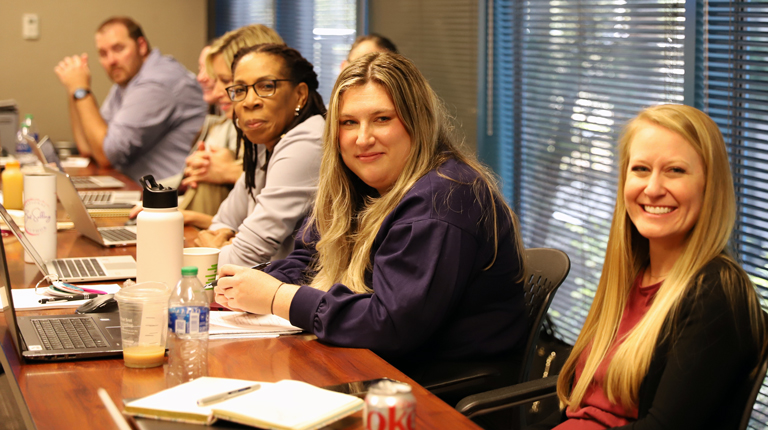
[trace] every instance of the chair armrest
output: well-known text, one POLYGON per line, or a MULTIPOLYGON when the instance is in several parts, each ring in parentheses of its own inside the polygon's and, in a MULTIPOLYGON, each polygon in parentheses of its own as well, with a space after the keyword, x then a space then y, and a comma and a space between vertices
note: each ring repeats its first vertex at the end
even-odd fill
POLYGON ((480 415, 502 409, 518 406, 522 404, 539 400, 556 395, 557 376, 551 376, 546 378, 538 379, 473 395, 468 396, 463 399, 457 404, 456 409, 463 414, 469 417, 480 415))
POLYGON ((427 380, 417 381, 426 389, 436 394, 452 391, 459 387, 500 376, 499 370, 491 366, 483 366, 481 367, 463 367, 452 369, 440 375, 427 380))

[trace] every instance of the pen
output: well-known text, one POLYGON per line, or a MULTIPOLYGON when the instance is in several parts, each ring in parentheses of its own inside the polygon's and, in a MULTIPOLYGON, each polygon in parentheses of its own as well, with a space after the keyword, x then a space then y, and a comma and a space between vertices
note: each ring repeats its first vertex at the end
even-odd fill
POLYGON ((99 296, 99 294, 80 294, 67 297, 45 298, 39 300, 39 303, 43 304, 50 303, 55 303, 71 301, 90 299, 95 298, 99 296))
MULTIPOLYGON (((264 262, 256 265, 250 268, 257 270, 262 270, 271 264, 269 263, 271 262, 264 262)), ((204 286, 204 290, 211 290, 217 286, 218 280, 218 279, 209 283, 204 286)))
POLYGON ((203 398, 198 400, 197 403, 198 406, 207 406, 211 404, 216 403, 236 397, 250 392, 258 390, 260 388, 260 384, 253 384, 255 385, 248 386, 238 389, 227 392, 214 395, 203 398))

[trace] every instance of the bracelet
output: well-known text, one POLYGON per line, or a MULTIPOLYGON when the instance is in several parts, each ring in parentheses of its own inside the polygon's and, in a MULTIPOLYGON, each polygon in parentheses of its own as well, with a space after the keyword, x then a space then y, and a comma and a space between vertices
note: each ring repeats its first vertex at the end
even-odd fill
POLYGON ((278 292, 283 285, 285 285, 285 282, 281 282, 276 289, 271 302, 270 309, 270 314, 274 314, 273 308, 276 296, 278 292))

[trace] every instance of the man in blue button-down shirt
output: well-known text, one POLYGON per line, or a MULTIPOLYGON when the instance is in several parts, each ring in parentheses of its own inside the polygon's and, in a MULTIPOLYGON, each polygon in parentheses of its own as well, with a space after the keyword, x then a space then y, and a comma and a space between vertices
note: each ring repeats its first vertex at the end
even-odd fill
MULTIPOLYGON (((136 181, 144 175, 151 174, 158 180, 171 177, 182 171, 185 159, 206 115, 207 106, 202 98, 202 91, 194 76, 170 56, 161 56, 159 49, 152 50, 139 25, 129 18, 115 17, 107 20, 98 28, 95 38, 101 64, 114 84, 100 110, 90 89, 91 75, 86 54, 64 58, 54 70, 69 94, 69 111, 74 137, 81 155, 92 157, 102 167, 115 167, 136 181)), ((178 184, 163 183, 172 187, 178 184)))

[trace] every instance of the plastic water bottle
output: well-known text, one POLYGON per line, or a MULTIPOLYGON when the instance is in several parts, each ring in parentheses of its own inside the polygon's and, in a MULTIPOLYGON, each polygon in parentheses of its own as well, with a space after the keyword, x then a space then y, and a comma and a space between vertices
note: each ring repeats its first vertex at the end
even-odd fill
POLYGON ((137 283, 152 281, 162 282, 172 288, 178 281, 183 262, 184 230, 183 214, 178 210, 178 190, 158 184, 152 175, 147 175, 139 179, 144 188, 143 193, 143 209, 137 217, 137 283))
POLYGON ((37 137, 38 136, 35 125, 33 121, 33 115, 27 114, 21 124, 19 131, 17 132, 16 151, 16 157, 22 165, 34 163, 37 159, 33 153, 30 145, 36 144, 38 140, 37 137))
POLYGON ((24 130, 25 129, 21 129, 17 132, 16 147, 16 152, 17 158, 23 156, 27 154, 32 154, 32 150, 30 144, 30 143, 27 139, 27 135, 24 130))
POLYGON ((169 331, 168 335, 169 349, 169 371, 168 380, 170 385, 177 385, 207 375, 208 352, 209 310, 209 302, 203 286, 197 277, 197 266, 186 266, 181 269, 182 277, 178 282, 169 299, 169 331))
POLYGON ((34 142, 39 142, 39 135, 36 127, 36 123, 33 122, 33 114, 26 114, 21 126, 22 135, 23 134, 28 136, 34 140, 34 142))

